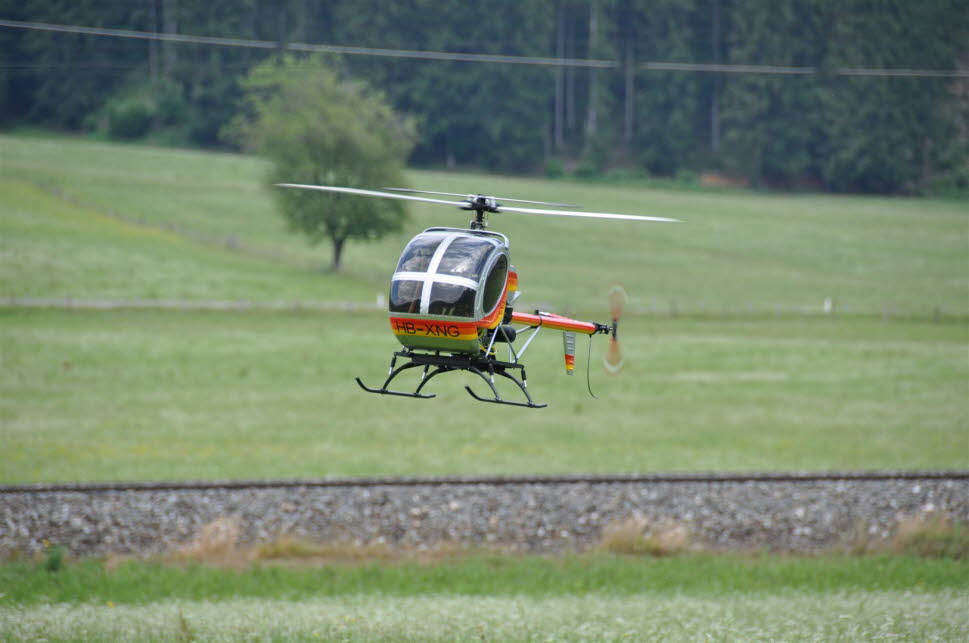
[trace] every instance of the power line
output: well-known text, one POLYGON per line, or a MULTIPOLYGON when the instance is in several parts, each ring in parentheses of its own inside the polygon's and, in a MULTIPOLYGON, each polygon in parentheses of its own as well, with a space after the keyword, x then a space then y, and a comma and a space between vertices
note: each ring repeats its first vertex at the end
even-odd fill
MULTIPOLYGON (((0 27, 20 29, 171 42, 175 43, 290 51, 458 62, 532 65, 562 67, 615 69, 621 66, 620 62, 612 60, 545 57, 392 49, 308 43, 284 43, 273 41, 204 36, 170 33, 157 33, 133 30, 53 24, 0 19, 0 27)), ((651 61, 638 64, 638 69, 658 71, 785 75, 811 75, 820 73, 818 67, 759 65, 686 63, 651 61)), ((969 78, 969 70, 849 68, 837 68, 829 71, 835 75, 883 77, 956 77, 969 78)))
POLYGON ((748 73, 780 75, 810 75, 818 73, 816 67, 797 67, 761 65, 715 64, 691 63, 656 62, 644 62, 639 65, 641 69, 660 71, 682 71, 720 73, 748 73))
POLYGON ((323 44, 295 43, 283 43, 272 41, 188 35, 184 34, 158 33, 131 30, 26 22, 0 19, 0 27, 70 33, 194 44, 275 50, 280 49, 303 52, 326 53, 465 62, 475 62, 597 68, 618 67, 618 62, 606 60, 573 59, 448 52, 374 48, 323 44))

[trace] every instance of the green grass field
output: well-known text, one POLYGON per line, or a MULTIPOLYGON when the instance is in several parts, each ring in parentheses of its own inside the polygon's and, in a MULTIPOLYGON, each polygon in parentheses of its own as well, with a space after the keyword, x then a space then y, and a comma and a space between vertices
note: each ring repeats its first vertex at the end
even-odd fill
POLYGON ((966 593, 944 592, 898 592, 743 594, 719 598, 660 593, 623 596, 598 595, 577 597, 453 596, 386 597, 368 593, 340 597, 297 600, 263 599, 234 599, 219 602, 170 600, 146 605, 60 604, 27 608, 0 608, 0 628, 6 641, 144 640, 159 641, 508 641, 697 641, 720 640, 818 641, 963 641, 969 634, 964 616, 966 593))
POLYGON ((965 564, 954 560, 930 560, 895 556, 796 558, 691 555, 659 559, 594 554, 561 558, 475 556, 434 563, 408 563, 298 567, 265 565, 239 570, 130 561, 109 569, 99 561, 69 564, 53 572, 29 561, 0 565, 0 579, 7 591, 0 595, 0 632, 6 640, 109 640, 457 640, 534 641, 613 640, 846 640, 871 639, 957 641, 969 634, 963 607, 966 599, 965 564))
MULTIPOLYGON (((3 482, 396 474, 602 472, 965 467, 969 444, 965 328, 961 323, 891 322, 861 318, 838 320, 819 318, 670 320, 636 316, 626 323, 627 367, 621 378, 606 378, 596 362, 591 379, 599 400, 588 396, 584 372, 586 343, 580 345, 580 373, 568 378, 562 368, 558 333, 536 340, 529 369, 532 394, 551 405, 539 411, 474 403, 462 388, 466 382, 480 390, 471 375, 455 374, 432 383, 438 399, 420 400, 370 396, 355 386, 355 374, 374 385, 384 377, 393 341, 382 313, 229 313, 133 311, 121 312, 7 310, 0 313, 0 331, 4 340, 0 409, 6 454, 0 461, 0 478, 3 482)), ((595 361, 606 343, 593 344, 595 361)))
MULTIPOLYGON (((0 308, 0 482, 246 478, 354 475, 913 468, 969 467, 969 209, 966 202, 678 190, 412 171, 413 186, 572 202, 592 209, 679 217, 685 224, 651 226, 508 216, 492 225, 510 236, 523 292, 522 305, 600 318, 608 285, 621 280, 634 297, 622 330, 628 359, 623 377, 609 380, 597 366, 605 341, 592 345, 594 400, 586 393, 584 338, 575 378, 563 374, 558 333, 545 333, 529 351, 530 391, 550 407, 536 412, 475 403, 463 392, 464 376, 439 379, 429 402, 369 396, 355 387, 353 375, 379 384, 395 345, 383 313, 284 311, 214 312, 0 308), (835 315, 820 312, 830 296, 835 315)), ((53 572, 38 560, 0 563, 0 640, 778 640, 862 640, 960 641, 968 638, 966 562, 901 556, 796 558, 689 555, 660 559, 620 557, 600 553, 558 558, 472 556, 444 562, 313 566, 258 565, 237 571, 132 560, 117 567, 98 560, 72 562, 53 572)), ((102 143, 64 137, 0 135, 0 298, 241 300, 374 303, 409 235, 431 225, 465 225, 466 214, 416 206, 406 233, 374 244, 350 246, 343 275, 327 273, 328 252, 287 233, 273 208, 262 162, 242 156, 102 143)))
MULTIPOLYGON (((531 412, 474 403, 463 390, 464 375, 442 378, 431 387, 440 397, 429 402, 367 396, 353 384, 353 375, 377 385, 396 346, 382 313, 83 311, 8 309, 0 313, 0 434, 6 447, 0 468, 2 482, 393 474, 594 472, 965 467, 969 464, 969 325, 969 211, 960 202, 666 190, 414 171, 414 185, 461 191, 477 187, 527 198, 573 201, 596 209, 673 215, 687 222, 670 226, 508 216, 496 226, 510 235, 522 279, 522 307, 541 306, 601 319, 602 291, 618 275, 634 296, 623 330, 628 362, 623 378, 607 379, 597 366, 605 342, 593 345, 593 400, 586 391, 584 337, 576 378, 563 375, 558 334, 549 332, 532 345, 528 360, 531 392, 551 407, 531 412), (825 296, 835 299, 836 315, 820 314, 825 296)), ((286 232, 262 183, 262 163, 242 156, 100 143, 74 139, 0 136, 0 296, 373 303, 386 288, 386 278, 407 235, 350 248, 345 275, 325 272, 326 249, 313 249, 286 232)), ((465 213, 415 207, 409 234, 429 224, 463 224, 465 213)))
MULTIPOLYGON (((875 314, 969 316, 969 204, 955 201, 690 191, 464 174, 414 171, 410 183, 428 190, 484 192, 528 199, 567 201, 591 210, 674 216, 684 224, 645 224, 516 215, 494 216, 491 227, 510 236, 526 305, 587 312, 604 310, 604 293, 615 280, 625 284, 638 308, 689 311, 735 312, 820 311, 828 296, 839 311, 875 314)), ((290 235, 273 209, 270 188, 263 186, 265 165, 243 156, 92 142, 65 138, 31 138, 0 135, 0 215, 0 295, 44 297, 83 296, 333 300, 375 301, 376 292, 383 293, 402 246, 411 235, 428 226, 467 225, 467 213, 438 206, 414 204, 406 232, 374 244, 349 246, 345 274, 338 279, 322 270, 329 262, 329 248, 310 249, 300 237, 290 235)))

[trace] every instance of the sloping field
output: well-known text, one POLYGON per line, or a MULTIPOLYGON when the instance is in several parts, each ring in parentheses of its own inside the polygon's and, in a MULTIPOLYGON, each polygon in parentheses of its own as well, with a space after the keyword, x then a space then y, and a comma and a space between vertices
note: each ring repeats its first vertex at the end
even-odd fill
MULTIPOLYGON (((673 216, 684 224, 647 224, 511 215, 493 218, 492 228, 509 235, 525 298, 522 304, 591 311, 604 309, 603 293, 614 281, 623 281, 639 308, 665 311, 820 312, 826 297, 842 312, 931 316, 936 313, 969 316, 969 277, 966 267, 969 239, 969 205, 952 201, 692 191, 417 171, 411 173, 412 185, 430 190, 485 192, 511 197, 572 202, 592 210, 673 216)), ((351 244, 346 255, 346 276, 336 281, 320 272, 329 262, 329 248, 309 249, 302 238, 288 234, 264 182, 264 164, 249 157, 54 138, 0 137, 0 178, 4 183, 0 205, 0 296, 58 297, 80 293, 137 297, 177 294, 188 297, 240 298, 267 301, 289 296, 310 300, 350 298, 368 303, 384 290, 401 248, 409 236, 429 225, 466 225, 467 213, 433 205, 413 205, 413 219, 403 234, 372 245, 351 244), (117 220, 170 233, 149 242, 117 220), (90 275, 91 236, 106 237, 97 254, 98 271, 90 275), (134 244, 118 250, 119 235, 134 244), (158 274, 157 261, 172 264, 158 274)))
MULTIPOLYGON (((604 321, 602 291, 618 276, 633 294, 632 313, 623 323, 628 362, 622 379, 606 379, 598 367, 604 341, 592 345, 592 400, 584 378, 587 347, 581 340, 576 377, 564 376, 558 333, 545 333, 529 350, 530 391, 551 407, 538 412, 473 403, 463 390, 463 374, 433 382, 434 401, 416 401, 365 395, 353 382, 354 375, 378 385, 395 344, 382 313, 238 313, 4 310, 0 315, 0 437, 6 447, 0 470, 2 482, 387 474, 607 472, 966 467, 969 450, 969 419, 967 346, 969 223, 964 202, 693 192, 414 171, 415 186, 458 191, 481 189, 509 196, 570 201, 593 209, 679 216, 684 224, 646 225, 509 215, 493 226, 509 234, 522 280, 522 308, 546 306, 604 321), (835 315, 821 314, 824 298, 833 298, 835 315)), ((326 249, 313 249, 286 232, 262 183, 263 164, 242 156, 100 143, 74 139, 0 136, 0 296, 141 299, 376 302, 408 234, 428 225, 464 225, 465 212, 415 207, 407 235, 349 248, 345 275, 325 272, 326 249)))
POLYGON ((30 182, 0 176, 0 185, 3 235, 0 239, 0 290, 3 296, 111 299, 242 300, 267 302, 280 301, 359 300, 373 289, 352 276, 343 278, 277 259, 266 248, 263 256, 235 248, 229 240, 218 241, 168 224, 149 225, 121 218, 107 209, 96 209, 60 192, 43 189, 30 182))

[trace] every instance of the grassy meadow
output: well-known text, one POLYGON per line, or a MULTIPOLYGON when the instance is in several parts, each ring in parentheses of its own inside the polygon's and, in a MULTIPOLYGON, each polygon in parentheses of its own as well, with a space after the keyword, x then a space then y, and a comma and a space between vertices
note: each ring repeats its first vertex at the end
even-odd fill
MULTIPOLYGON (((414 171, 413 186, 572 202, 593 210, 674 216, 684 224, 648 225, 512 216, 493 221, 493 228, 509 235, 524 294, 521 308, 542 307, 602 321, 608 285, 620 280, 633 296, 623 327, 627 368, 620 378, 606 378, 598 366, 605 340, 591 345, 593 400, 585 389, 586 339, 580 337, 576 377, 564 375, 558 333, 546 333, 529 348, 530 391, 550 408, 534 411, 476 403, 462 389, 472 376, 441 377, 429 388, 440 397, 427 401, 370 396, 357 389, 353 376, 379 385, 395 345, 381 310, 315 312, 308 310, 201 311, 0 307, 0 482, 249 478, 351 475, 965 468, 969 465, 969 207, 963 202, 676 189, 414 171), (824 299, 831 298, 835 314, 822 314, 824 299)), ((966 640, 966 561, 921 559, 906 555, 797 557, 682 555, 659 559, 596 553, 555 558, 471 554, 450 560, 347 563, 259 562, 234 569, 172 562, 15 560, 0 563, 0 640, 711 640, 966 640)), ((311 248, 284 229, 259 160, 234 155, 102 143, 56 136, 0 135, 0 298, 229 300, 256 302, 376 302, 408 236, 430 225, 465 225, 466 213, 415 206, 406 233, 373 244, 349 246, 343 274, 328 273, 329 248, 311 248)))
POLYGON ((791 641, 962 641, 969 633, 963 616, 966 594, 958 592, 905 592, 818 594, 812 592, 701 597, 671 593, 614 596, 610 595, 527 597, 501 595, 388 597, 367 593, 342 597, 295 600, 237 598, 219 602, 172 600, 145 605, 55 604, 51 606, 0 608, 0 629, 8 641, 146 640, 157 641, 320 641, 500 641, 507 642, 659 640, 668 641, 750 640, 791 641))
POLYGON ((7 482, 396 474, 602 472, 965 467, 967 450, 965 381, 969 377, 961 323, 883 322, 877 319, 666 319, 632 316, 625 327, 627 365, 621 378, 606 378, 597 363, 606 342, 593 342, 592 399, 585 388, 586 339, 580 342, 578 375, 565 376, 557 332, 535 341, 529 369, 531 394, 551 406, 538 411, 475 403, 462 388, 465 382, 482 392, 473 375, 455 374, 431 383, 439 398, 426 400, 368 396, 352 381, 356 374, 372 385, 382 380, 393 344, 382 313, 104 311, 12 310, 0 311, 0 328, 4 341, 0 410, 6 454, 0 461, 0 480, 7 482))
MULTIPOLYGON (((966 467, 969 462, 969 326, 969 210, 964 202, 679 190, 414 171, 411 183, 430 189, 483 190, 525 198, 564 200, 593 209, 676 216, 683 224, 648 225, 509 215, 492 226, 510 235, 524 293, 520 308, 541 307, 603 320, 603 291, 619 277, 634 296, 622 329, 628 361, 622 378, 606 378, 597 367, 605 341, 592 344, 592 399, 585 388, 586 339, 580 338, 577 376, 564 376, 557 333, 547 333, 529 348, 530 391, 551 406, 539 412, 474 403, 462 388, 474 378, 460 374, 434 381, 432 401, 369 397, 355 386, 354 375, 379 385, 396 342, 387 330, 384 312, 212 312, 3 309, 0 313, 0 435, 7 449, 0 463, 0 482, 396 474, 601 472, 966 467), (834 300, 835 315, 821 314, 824 297, 834 300)), ((350 246, 343 275, 325 271, 328 248, 314 248, 287 232, 261 179, 266 168, 257 160, 235 155, 101 143, 69 138, 0 135, 0 297, 220 300, 375 303, 408 235, 428 225, 463 225, 466 213, 431 206, 414 208, 407 233, 374 244, 350 246)))
MULTIPOLYGON (((522 305, 588 313, 605 310, 604 292, 618 280, 632 293, 634 309, 688 312, 820 312, 827 297, 840 312, 918 316, 969 316, 969 204, 957 201, 668 189, 414 170, 411 185, 430 190, 491 193, 511 197, 576 203, 588 209, 682 218, 683 224, 643 224, 508 214, 492 216, 491 228, 509 235, 523 293, 522 305)), ((343 276, 328 275, 329 247, 310 248, 301 237, 288 234, 264 182, 265 164, 243 156, 74 140, 0 135, 0 170, 3 228, 0 238, 0 294, 38 297, 91 296, 273 300, 355 300, 371 304, 384 291, 401 249, 408 238, 426 226, 465 226, 469 214, 435 205, 411 204, 411 221, 404 232, 374 244, 350 244, 343 276)))
POLYGON ((109 565, 97 560, 70 563, 53 570, 26 561, 0 565, 0 580, 8 590, 0 596, 0 632, 6 640, 319 640, 493 640, 497 641, 650 640, 861 640, 962 641, 969 632, 965 614, 965 564, 954 560, 931 560, 901 556, 794 558, 763 556, 680 556, 660 559, 627 557, 599 553, 555 558, 474 555, 444 561, 302 566, 266 564, 242 570, 133 561, 109 565))

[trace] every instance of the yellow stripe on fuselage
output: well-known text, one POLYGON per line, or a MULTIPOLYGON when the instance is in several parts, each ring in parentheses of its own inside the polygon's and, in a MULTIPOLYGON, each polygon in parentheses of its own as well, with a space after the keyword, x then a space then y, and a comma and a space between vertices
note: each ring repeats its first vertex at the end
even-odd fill
POLYGON ((418 338, 422 337, 459 340, 457 341, 465 341, 477 339, 479 330, 474 322, 457 322, 445 320, 437 320, 390 317, 390 325, 395 335, 402 337, 411 337, 418 338))

